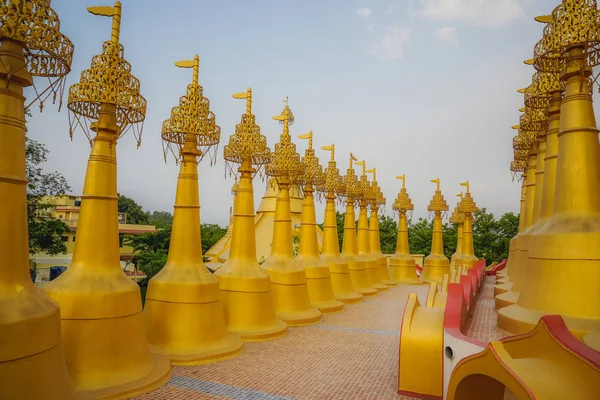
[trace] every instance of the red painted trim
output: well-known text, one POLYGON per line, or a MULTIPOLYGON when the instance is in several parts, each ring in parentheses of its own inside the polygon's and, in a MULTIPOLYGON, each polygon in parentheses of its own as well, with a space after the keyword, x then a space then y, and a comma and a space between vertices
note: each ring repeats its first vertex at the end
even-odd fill
POLYGON ((464 297, 464 290, 462 285, 457 283, 448 283, 448 291, 444 319, 444 328, 449 329, 454 328, 460 331, 468 319, 466 304, 464 297))
POLYGON ((441 400, 444 398, 441 396, 437 396, 425 394, 402 390, 398 390, 398 394, 409 397, 417 398, 427 400, 441 400))
POLYGON ((460 283, 462 286, 463 290, 463 294, 467 308, 467 311, 471 306, 472 300, 474 297, 474 295, 472 291, 472 280, 470 276, 466 275, 461 275, 460 278, 460 283))
POLYGON ((540 319, 540 323, 544 323, 551 335, 562 345, 569 351, 584 359, 594 366, 596 369, 600 369, 600 353, 577 340, 568 329, 563 319, 558 315, 545 315, 540 319))

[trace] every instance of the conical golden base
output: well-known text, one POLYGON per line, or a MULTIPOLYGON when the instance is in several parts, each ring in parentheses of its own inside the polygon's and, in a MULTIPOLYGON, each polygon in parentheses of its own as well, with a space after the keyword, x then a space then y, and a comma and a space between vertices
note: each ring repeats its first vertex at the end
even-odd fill
POLYGON ((378 290, 379 291, 383 291, 388 289, 388 286, 381 283, 380 274, 379 268, 375 259, 375 258, 369 255, 363 255, 359 255, 365 262, 367 269, 366 268, 369 286, 378 290))
POLYGON ((345 256, 348 263, 350 276, 353 288, 357 292, 364 296, 373 296, 378 294, 378 290, 370 286, 369 277, 368 279, 367 269, 364 261, 357 256, 345 256))
POLYGON ((561 315, 571 332, 579 338, 592 331, 600 329, 600 291, 598 287, 600 280, 600 254, 596 244, 600 242, 600 219, 584 215, 580 217, 564 213, 561 217, 553 216, 536 237, 530 251, 522 286, 516 304, 501 309, 498 313, 498 327, 513 333, 522 333, 531 330, 543 315, 552 314, 561 315), (581 232, 584 226, 590 231, 581 232))
POLYGON ((230 263, 235 262, 230 258, 224 266, 214 274, 219 279, 225 317, 229 331, 240 336, 244 342, 257 342, 275 339, 287 335, 287 324, 276 318, 274 309, 269 276, 259 268, 247 270, 252 276, 237 276, 231 275, 230 263))
POLYGON ((350 271, 347 263, 342 256, 335 257, 323 257, 328 264, 330 272, 330 277, 333 291, 336 299, 344 303, 359 303, 363 301, 363 295, 355 291, 351 280, 350 271))
POLYGON ((414 258, 407 254, 397 254, 389 258, 389 269, 393 279, 400 284, 422 284, 423 282, 419 278, 416 272, 416 264, 414 258))
POLYGON ((261 267, 269 274, 271 281, 271 289, 273 296, 273 303, 277 317, 291 326, 300 326, 309 325, 317 323, 322 319, 322 315, 320 311, 312 307, 309 299, 305 271, 297 264, 293 258, 272 254, 269 258, 261 267))
POLYGON ((229 359, 241 354, 243 343, 240 336, 228 333, 220 297, 218 280, 202 265, 178 266, 171 268, 168 263, 149 283, 144 312, 149 343, 153 352, 169 357, 173 365, 197 365, 229 359))
POLYGON ((29 281, 22 291, 2 290, 0 295, 3 308, 0 329, 0 365, 0 399, 15 400, 25 399, 40 400, 52 400, 75 399, 75 392, 70 379, 60 343, 60 318, 58 305, 46 296, 29 281))
POLYGON ((445 274, 450 274, 449 262, 448 258, 441 254, 431 254, 425 258, 424 263, 423 271, 420 277, 421 281, 429 283, 432 282, 441 283, 445 274))
POLYGON ((62 335, 63 350, 71 378, 78 394, 115 399, 133 397, 158 388, 170 379, 171 372, 169 358, 151 354, 145 335, 139 287, 119 269, 115 272, 103 270, 98 274, 90 276, 87 272, 91 269, 72 266, 58 278, 45 286, 44 290, 61 305, 62 335))
POLYGON ((398 283, 391 277, 388 267, 387 257, 383 256, 379 257, 375 255, 379 273, 379 277, 380 281, 383 285, 390 286, 394 286, 398 283))
POLYGON ((306 266, 304 267, 306 275, 306 284, 311 305, 323 313, 333 313, 342 311, 344 307, 343 303, 335 298, 332 286, 329 269, 326 265, 318 265, 316 266, 306 266))

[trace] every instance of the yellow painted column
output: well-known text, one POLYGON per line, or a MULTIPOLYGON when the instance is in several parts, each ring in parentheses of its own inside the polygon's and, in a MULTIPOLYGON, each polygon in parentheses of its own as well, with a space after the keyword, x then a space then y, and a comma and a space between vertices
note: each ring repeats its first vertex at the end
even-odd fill
POLYGON ((443 246, 442 217, 441 213, 448 210, 448 207, 439 188, 439 177, 435 180, 431 180, 438 185, 435 194, 428 207, 429 211, 434 212, 433 231, 431 253, 425 259, 422 274, 421 272, 420 280, 427 283, 434 282, 441 283, 445 274, 450 274, 449 262, 448 258, 444 255, 443 246))
POLYGON ((25 63, 23 46, 4 37, 0 45, 0 205, 0 322, 0 398, 10 400, 30 399, 35 400, 74 399, 74 393, 61 347, 60 307, 33 284, 29 272, 29 258, 27 210, 27 190, 25 144, 25 124, 23 87, 32 86, 33 78, 25 63))
POLYGON ((354 208, 354 199, 348 198, 346 202, 346 210, 344 224, 344 233, 342 247, 342 254, 348 262, 352 283, 355 291, 365 296, 372 296, 378 293, 377 289, 371 287, 367 272, 367 267, 366 262, 363 258, 359 257, 356 230, 354 208))
POLYGON ((345 303, 355 303, 362 302, 363 298, 362 294, 355 291, 352 284, 348 262, 340 253, 335 202, 335 194, 331 189, 326 197, 326 204, 324 218, 322 251, 321 256, 328 265, 330 270, 331 276, 332 288, 337 299, 345 303))
POLYGON ((367 211, 367 203, 363 199, 360 204, 357 232, 358 255, 367 263, 367 273, 370 286, 378 290, 387 290, 388 286, 381 283, 381 277, 379 271, 379 267, 376 259, 373 255, 371 251, 368 222, 367 211))
MULTIPOLYGON (((566 66, 560 77, 565 89, 565 95, 561 103, 556 182, 553 213, 536 239, 531 249, 523 287, 516 304, 499 311, 498 325, 503 329, 516 333, 530 331, 543 314, 557 314, 562 316, 570 330, 579 337, 590 331, 600 329, 600 253, 597 245, 600 241, 600 154, 598 134, 588 79, 593 70, 586 63, 584 52, 586 44, 575 41, 589 36, 569 35, 560 38, 560 42, 572 43, 564 55, 566 66)), ((589 19, 578 20, 573 29, 585 29, 596 32, 598 28, 598 9, 589 9, 582 15, 589 19)), ((560 18, 569 18, 569 12, 563 14, 556 12, 560 18)))
POLYGON ((405 284, 421 284, 416 271, 416 262, 410 253, 409 244, 409 237, 407 217, 407 212, 414 210, 414 206, 409 196, 405 187, 406 176, 402 175, 395 178, 402 180, 402 186, 400 191, 393 204, 393 209, 399 213, 398 234, 395 254, 390 258, 389 263, 390 272, 392 276, 398 283, 405 284))
POLYGON ((198 83, 199 58, 197 54, 193 60, 180 61, 174 65, 185 68, 193 68, 193 81, 187 86, 186 95, 180 98, 179 106, 172 108, 171 117, 162 123, 162 138, 167 144, 178 146, 180 166, 167 264, 149 281, 144 311, 147 335, 152 351, 169 357, 174 365, 184 365, 203 364, 233 358, 241 353, 243 344, 239 335, 229 334, 225 321, 218 280, 204 265, 202 252, 198 179, 198 157, 207 154, 220 140, 220 128, 215 124, 214 115, 209 109, 209 103, 202 93, 203 89, 198 83))
POLYGON ((468 181, 459 184, 467 188, 459 204, 459 210, 458 211, 464 215, 462 251, 462 256, 459 264, 455 265, 458 267, 467 267, 469 270, 479 260, 474 253, 473 235, 472 231, 473 217, 473 213, 477 212, 478 209, 471 195, 468 181))

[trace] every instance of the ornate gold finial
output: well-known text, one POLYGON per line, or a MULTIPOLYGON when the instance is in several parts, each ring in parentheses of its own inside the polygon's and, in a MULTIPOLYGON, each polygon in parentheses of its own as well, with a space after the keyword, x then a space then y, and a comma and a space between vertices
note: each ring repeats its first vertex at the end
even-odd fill
POLYGON ((357 177, 354 172, 353 163, 358 160, 351 151, 349 159, 349 167, 346 174, 343 178, 345 189, 345 195, 349 201, 354 201, 360 196, 361 192, 357 177))
POLYGON ((242 115, 240 124, 236 124, 235 133, 230 136, 229 143, 224 146, 224 158, 227 162, 230 170, 233 171, 233 167, 229 164, 241 164, 245 160, 250 160, 250 164, 258 170, 264 165, 269 163, 270 159, 270 150, 267 145, 266 137, 260 133, 260 128, 255 121, 255 116, 252 112, 252 89, 248 88, 246 92, 235 93, 231 96, 236 99, 246 99, 246 112, 242 115))
POLYGON ((367 173, 372 173, 372 179, 371 188, 373 196, 371 203, 372 206, 380 206, 386 204, 386 199, 383 194, 377 182, 377 171, 375 167, 372 168, 365 171, 367 173))
POLYGON ((95 6, 87 7, 87 11, 95 15, 103 16, 112 17, 112 22, 111 41, 115 43, 119 42, 121 19, 121 10, 122 6, 120 1, 116 1, 113 6, 95 6))
MULTIPOLYGON (((210 102, 203 94, 203 87, 198 84, 199 64, 199 57, 196 53, 193 60, 187 60, 175 62, 175 66, 182 68, 193 68, 192 83, 187 86, 186 94, 180 98, 179 105, 171 110, 171 117, 164 121, 162 127, 163 149, 165 153, 165 159, 168 152, 172 153, 179 162, 185 152, 202 157, 213 149, 220 141, 220 127, 216 125, 214 112, 210 111, 210 102), (171 148, 172 143, 180 149, 177 154, 171 148)), ((216 152, 212 152, 211 165, 214 160, 216 152)))
POLYGON ((436 184, 436 190, 434 195, 428 206, 428 211, 440 212, 450 210, 441 192, 440 187, 440 179, 436 177, 436 179, 429 181, 436 184))
POLYGON ((325 177, 322 166, 320 165, 318 157, 316 157, 312 144, 313 133, 310 130, 309 133, 297 136, 300 139, 308 139, 308 147, 305 152, 305 154, 301 161, 304 166, 304 173, 299 183, 302 183, 306 185, 313 185, 317 187, 322 186, 325 182, 325 177))
POLYGON ((346 192, 344 183, 336 164, 334 157, 335 151, 335 145, 331 144, 330 146, 322 146, 321 149, 326 151, 330 151, 331 155, 330 160, 328 163, 328 167, 324 169, 324 174, 325 178, 322 185, 317 186, 317 190, 325 194, 335 194, 338 196, 344 196, 346 192))
POLYGON ((449 219, 450 224, 451 223, 463 223, 465 218, 465 214, 460 211, 459 208, 461 202, 463 198, 463 193, 461 192, 456 195, 456 196, 460 198, 449 219))
POLYGON ((478 211, 478 208, 473 200, 473 199, 469 190, 469 181, 462 183, 459 185, 466 187, 466 191, 464 195, 458 205, 457 208, 459 212, 465 214, 470 214, 478 211))
POLYGON ((402 180, 402 185, 401 189, 392 206, 393 210, 400 212, 405 212, 414 210, 414 206, 407 192, 405 187, 406 175, 404 174, 396 177, 396 179, 402 180))
MULTIPOLYGON (((59 110, 61 105, 65 86, 65 78, 71 69, 74 47, 69 38, 60 32, 60 22, 58 16, 50 6, 50 0, 30 0, 26 2, 4 1, 0 9, 0 41, 7 39, 18 43, 22 46, 26 69, 32 76, 47 77, 50 81, 48 87, 42 90, 36 88, 36 93, 41 93, 25 107, 26 111, 34 103, 39 100, 41 110, 46 99, 51 95, 53 102, 59 97, 59 110)), ((9 82, 12 75, 8 74, 9 82)))
POLYGON ((116 141, 131 128, 137 141, 138 147, 141 143, 142 124, 145 118, 146 108, 146 100, 140 93, 140 81, 131 74, 131 64, 124 59, 124 47, 119 42, 119 30, 121 18, 121 5, 116 1, 114 7, 104 6, 91 7, 87 10, 96 15, 113 17, 111 40, 103 43, 102 53, 92 58, 91 67, 81 73, 80 82, 74 84, 69 88, 68 103, 71 127, 70 132, 72 137, 73 125, 79 125, 91 142, 90 129, 95 129, 95 123, 99 118, 101 112, 114 112, 116 116, 118 131, 115 137, 116 141))
POLYGON ((289 125, 293 123, 294 117, 288 104, 286 99, 286 104, 281 114, 272 118, 279 121, 283 124, 283 131, 280 136, 280 142, 275 144, 274 149, 272 153, 270 162, 266 165, 265 170, 266 175, 275 178, 278 184, 291 184, 300 183, 305 170, 299 154, 297 153, 295 144, 291 142, 291 137, 289 133, 289 125))

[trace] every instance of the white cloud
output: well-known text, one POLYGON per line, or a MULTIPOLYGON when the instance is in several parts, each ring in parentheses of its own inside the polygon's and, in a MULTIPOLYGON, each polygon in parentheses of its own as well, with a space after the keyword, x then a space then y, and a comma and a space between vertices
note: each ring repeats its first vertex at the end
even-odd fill
POLYGON ((399 59, 404 57, 404 47, 410 40, 412 32, 410 28, 402 28, 393 26, 387 28, 386 33, 372 47, 371 52, 379 57, 379 58, 389 60, 399 59))
POLYGON ((409 3, 409 13, 433 20, 465 22, 477 26, 484 26, 497 27, 506 25, 516 19, 521 18, 524 14, 524 10, 522 6, 525 0, 411 0, 409 3))
POLYGON ((453 27, 444 27, 435 30, 435 36, 440 40, 445 43, 453 45, 457 45, 459 42, 458 35, 456 29, 453 27))
POLYGON ((359 17, 364 19, 368 18, 372 15, 372 11, 370 8, 366 7, 364 8, 358 8, 356 11, 356 13, 359 17))

